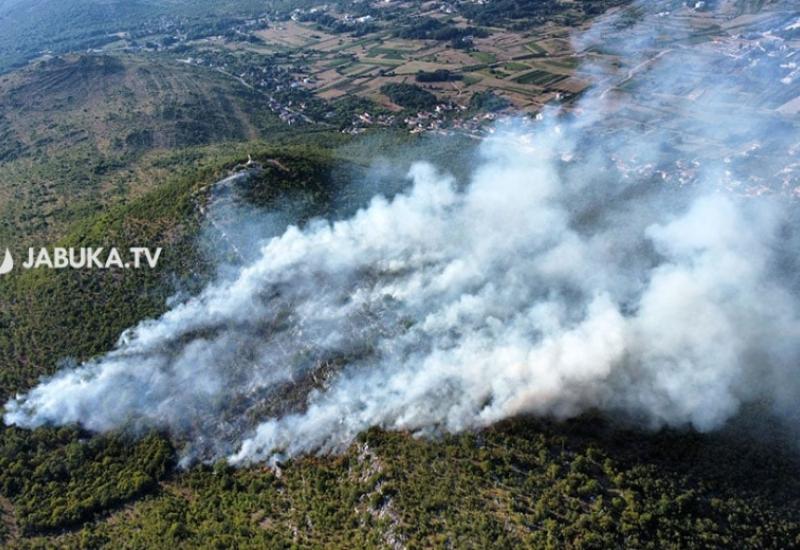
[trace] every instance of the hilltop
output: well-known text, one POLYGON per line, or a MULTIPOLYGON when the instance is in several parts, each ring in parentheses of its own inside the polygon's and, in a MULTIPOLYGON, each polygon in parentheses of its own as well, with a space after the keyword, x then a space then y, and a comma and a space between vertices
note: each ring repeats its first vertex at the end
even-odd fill
POLYGON ((251 140, 283 133, 289 130, 263 105, 263 95, 222 74, 174 62, 119 55, 69 55, 35 63, 20 71, 0 77, 0 163, 4 175, 0 187, 1 234, 43 239, 58 235, 66 225, 90 212, 140 194, 162 178, 170 167, 152 165, 159 152, 173 151, 208 144, 251 140))

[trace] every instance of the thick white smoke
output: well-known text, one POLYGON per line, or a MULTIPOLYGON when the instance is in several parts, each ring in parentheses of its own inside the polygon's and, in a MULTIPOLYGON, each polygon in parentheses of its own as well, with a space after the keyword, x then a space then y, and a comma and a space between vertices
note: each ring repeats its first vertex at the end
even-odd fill
MULTIPOLYGON (((468 182, 458 182, 424 162, 412 167, 410 188, 390 199, 379 196, 352 217, 335 223, 319 220, 304 228, 291 227, 264 245, 259 256, 232 279, 217 283, 185 303, 126 332, 113 352, 76 368, 65 370, 6 405, 5 422, 24 427, 76 423, 98 432, 141 423, 166 428, 186 443, 186 455, 227 456, 235 463, 270 460, 300 453, 341 449, 371 425, 426 433, 477 428, 524 412, 569 417, 590 410, 621 414, 650 426, 691 426, 702 431, 717 428, 749 402, 769 403, 778 412, 790 411, 800 394, 796 370, 800 360, 800 305, 796 283, 784 272, 795 238, 787 232, 785 210, 778 200, 737 198, 719 189, 737 175, 709 166, 690 190, 664 182, 661 165, 680 169, 687 159, 665 146, 663 133, 646 131, 596 139, 598 124, 572 123, 552 114, 536 125, 512 125, 481 145, 479 166, 468 182)), ((595 114, 606 106, 597 94, 583 105, 595 114)), ((691 159, 717 154, 695 145, 691 159)), ((716 118, 715 135, 734 119, 716 118)), ((765 130, 752 124, 752 136, 765 130)))
POLYGON ((562 139, 556 129, 540 129, 539 138, 509 134, 484 143, 484 162, 465 191, 457 191, 453 181, 424 164, 412 168, 413 188, 389 201, 379 197, 352 218, 333 224, 321 222, 303 231, 293 227, 264 247, 260 259, 244 269, 235 281, 211 287, 196 298, 124 335, 116 351, 77 369, 65 371, 7 406, 6 422, 24 426, 78 422, 92 430, 109 430, 141 418, 181 433, 192 423, 208 424, 197 432, 220 438, 217 415, 236 408, 235 400, 281 399, 269 391, 325 362, 346 359, 349 365, 324 388, 313 392, 304 411, 266 420, 241 445, 233 461, 265 460, 276 454, 340 448, 369 426, 427 431, 432 429, 463 430, 526 412, 571 416, 591 408, 625 411, 653 424, 691 425, 704 430, 720 426, 744 402, 776 396, 794 383, 790 370, 797 366, 800 329, 796 296, 769 273, 781 240, 774 204, 741 204, 720 193, 702 196, 676 213, 666 210, 650 219, 617 218, 642 199, 620 208, 609 206, 591 223, 578 220, 581 186, 564 184, 557 168, 562 139))

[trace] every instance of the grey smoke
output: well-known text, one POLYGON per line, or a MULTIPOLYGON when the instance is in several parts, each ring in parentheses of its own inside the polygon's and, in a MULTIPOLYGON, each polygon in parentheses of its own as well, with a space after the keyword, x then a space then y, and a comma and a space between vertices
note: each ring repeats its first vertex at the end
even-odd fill
MULTIPOLYGON (((729 109, 730 91, 748 78, 747 65, 728 72, 699 64, 704 53, 698 49, 665 55, 648 64, 642 86, 629 95, 607 89, 626 76, 589 70, 598 83, 580 105, 581 116, 550 112, 540 122, 509 121, 481 144, 478 166, 467 181, 458 181, 428 163, 416 163, 409 172, 409 188, 389 199, 379 195, 353 216, 334 222, 319 219, 302 228, 292 226, 264 243, 258 255, 238 271, 164 314, 128 330, 111 353, 57 374, 6 404, 5 423, 26 427, 77 423, 96 432, 143 424, 167 429, 185 444, 186 457, 227 457, 235 464, 273 460, 301 453, 339 451, 359 433, 373 425, 423 434, 479 428, 516 415, 532 413, 567 418, 589 410, 622 415, 649 427, 670 426, 716 430, 749 403, 766 403, 779 415, 794 415, 800 392, 800 293, 795 275, 797 243, 789 194, 798 180, 789 167, 797 160, 796 138, 778 114, 729 109), (705 93, 687 100, 685 89, 701 81, 705 93), (642 109, 673 109, 663 120, 642 109), (627 119, 634 110, 642 116, 641 127, 627 119), (772 186, 771 197, 747 196, 772 186)), ((634 34, 616 46, 636 45, 652 14, 626 31, 634 34)), ((781 63, 763 54, 758 69, 779 77, 781 63)))

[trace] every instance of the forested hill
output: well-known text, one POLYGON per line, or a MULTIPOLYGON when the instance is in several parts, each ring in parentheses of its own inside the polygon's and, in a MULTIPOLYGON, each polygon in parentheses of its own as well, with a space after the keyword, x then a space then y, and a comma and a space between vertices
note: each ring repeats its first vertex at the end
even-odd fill
MULTIPOLYGON (((737 433, 702 436, 687 432, 641 433, 588 416, 564 424, 521 417, 480 432, 423 441, 404 433, 366 432, 341 456, 299 458, 272 470, 261 467, 234 469, 222 463, 178 469, 176 452, 166 434, 109 434, 95 437, 76 428, 21 430, 4 427, 0 433, 0 491, 4 502, 0 532, 11 547, 83 547, 180 548, 347 547, 601 548, 618 547, 790 547, 800 543, 798 460, 795 450, 737 433)), ((246 195, 266 208, 288 196, 309 205, 309 214, 323 212, 338 179, 342 138, 325 134, 284 139, 284 144, 249 143, 223 149, 212 146, 193 148, 160 160, 173 166, 173 176, 132 202, 86 219, 64 233, 64 245, 111 238, 118 245, 143 241, 168 247, 162 272, 129 272, 122 278, 110 273, 45 272, 0 280, 4 303, 0 343, 3 396, 30 386, 38 374, 52 371, 63 356, 86 358, 108 349, 122 329, 161 311, 177 277, 186 291, 214 272, 198 255, 196 235, 202 224, 196 205, 207 185, 250 156, 272 168, 246 195), (339 142, 335 150, 320 146, 339 142)))

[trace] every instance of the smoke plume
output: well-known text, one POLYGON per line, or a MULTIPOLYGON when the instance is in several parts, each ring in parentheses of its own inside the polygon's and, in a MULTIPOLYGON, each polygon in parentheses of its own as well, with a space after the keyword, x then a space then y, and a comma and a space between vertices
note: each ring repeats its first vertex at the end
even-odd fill
POLYGON ((790 123, 770 109, 730 108, 736 94, 754 83, 784 78, 785 43, 727 54, 725 42, 666 47, 654 42, 652 29, 674 19, 653 11, 624 26, 617 15, 576 40, 576 48, 587 53, 582 75, 594 85, 571 115, 551 109, 538 122, 514 121, 502 125, 480 145, 478 166, 465 182, 432 165, 416 162, 408 174, 409 187, 390 198, 378 195, 350 218, 287 227, 231 278, 220 280, 162 316, 127 330, 111 353, 61 372, 6 404, 5 423, 26 427, 75 423, 99 432, 140 424, 167 429, 184 443, 186 457, 225 458, 238 464, 341 449, 371 425, 426 434, 479 428, 516 415, 535 414, 566 418, 591 410, 622 416, 648 427, 669 426, 716 430, 748 403, 768 404, 778 415, 793 415, 800 392, 800 309, 792 192, 799 148, 790 123), (611 31, 622 68, 612 67, 595 48, 611 31))

